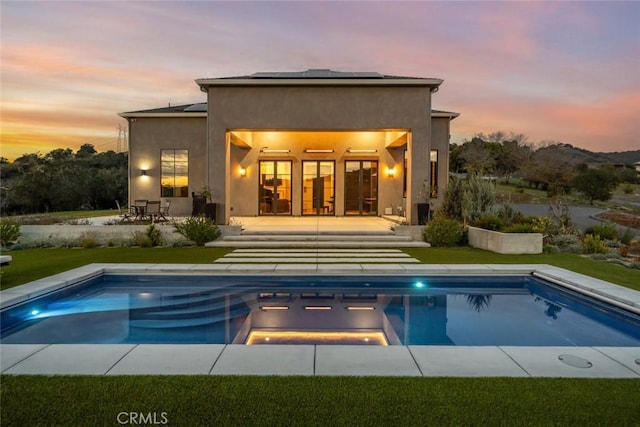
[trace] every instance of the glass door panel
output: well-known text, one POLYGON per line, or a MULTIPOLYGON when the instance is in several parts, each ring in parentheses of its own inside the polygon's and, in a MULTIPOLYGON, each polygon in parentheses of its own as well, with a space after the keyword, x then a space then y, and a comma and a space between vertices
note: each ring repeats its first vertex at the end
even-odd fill
POLYGON ((259 215, 291 215, 291 161, 260 161, 259 167, 260 171, 259 186, 259 215))
POLYGON ((335 182, 334 161, 303 161, 303 165, 302 212, 303 215, 334 215, 334 194, 335 182))
POLYGON ((378 161, 345 161, 345 215, 377 215, 378 207, 378 199, 377 195, 378 189, 378 161))

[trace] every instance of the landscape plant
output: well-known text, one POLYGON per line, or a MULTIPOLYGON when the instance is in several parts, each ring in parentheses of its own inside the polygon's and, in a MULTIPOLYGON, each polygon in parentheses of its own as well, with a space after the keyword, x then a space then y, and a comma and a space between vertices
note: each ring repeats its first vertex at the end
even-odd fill
POLYGON ((588 234, 584 236, 583 244, 584 254, 594 254, 601 253, 603 254, 609 252, 609 249, 606 243, 601 239, 599 235, 594 235, 588 234))
POLYGON ((598 236, 602 239, 607 240, 614 240, 618 239, 618 231, 616 226, 612 224, 608 223, 599 224, 587 227, 584 232, 585 235, 591 235, 598 236))
POLYGON ((82 247, 86 249, 90 249, 98 247, 98 241, 96 237, 93 233, 83 233, 80 238, 81 244, 82 247))
POLYGON ((200 216, 190 217, 186 218, 182 223, 175 224, 175 231, 177 232, 186 238, 192 241, 198 246, 202 246, 206 243, 214 240, 220 236, 220 230, 210 219, 201 215, 200 216))
POLYGON ((0 220, 0 245, 3 247, 8 247, 12 245, 17 241, 21 234, 20 225, 16 222, 10 219, 4 219, 0 220))
POLYGON ((461 244, 464 238, 464 228, 458 221, 441 216, 438 216, 427 224, 424 230, 424 236, 425 240, 435 247, 440 247, 455 246, 461 244))

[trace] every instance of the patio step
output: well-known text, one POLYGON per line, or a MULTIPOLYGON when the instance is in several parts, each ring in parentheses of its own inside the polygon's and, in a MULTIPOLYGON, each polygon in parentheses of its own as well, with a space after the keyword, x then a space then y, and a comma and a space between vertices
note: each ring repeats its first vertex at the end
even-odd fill
POLYGON ((388 248, 388 249, 417 247, 424 248, 431 247, 428 243, 421 241, 415 241, 406 236, 359 236, 325 235, 319 236, 297 235, 284 236, 280 235, 268 235, 252 236, 243 235, 239 236, 229 236, 206 244, 207 247, 259 248, 304 249, 347 249, 388 248))
POLYGON ((327 250, 319 249, 315 251, 302 249, 297 252, 277 249, 267 250, 256 249, 252 250, 244 249, 237 249, 214 261, 219 264, 239 264, 246 265, 267 263, 276 265, 289 264, 403 264, 419 263, 420 261, 397 249, 390 250, 386 249, 366 249, 362 250, 358 249, 344 250, 346 249, 327 250))

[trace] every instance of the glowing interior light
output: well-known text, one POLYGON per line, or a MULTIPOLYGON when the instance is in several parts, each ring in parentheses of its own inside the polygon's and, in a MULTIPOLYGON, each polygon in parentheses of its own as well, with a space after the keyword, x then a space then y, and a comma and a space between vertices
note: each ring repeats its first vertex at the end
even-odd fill
POLYGON ((260 306, 261 310, 265 311, 280 310, 287 310, 290 308, 287 306, 260 306))
POLYGON ((266 341, 270 341, 270 337, 266 337, 265 340, 266 341))
POLYGON ((416 282, 415 285, 416 288, 423 288, 425 285, 421 282, 416 282))

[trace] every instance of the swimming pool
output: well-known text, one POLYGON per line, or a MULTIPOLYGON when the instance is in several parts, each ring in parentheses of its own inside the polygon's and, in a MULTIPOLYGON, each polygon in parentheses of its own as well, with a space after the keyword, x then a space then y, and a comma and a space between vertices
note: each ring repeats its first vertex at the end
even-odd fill
POLYGON ((103 274, 2 310, 2 344, 125 343, 306 344, 490 346, 597 346, 640 347, 640 315, 588 297, 528 274, 508 275, 430 275, 426 274, 384 275, 264 275, 259 276, 178 274, 103 274))

